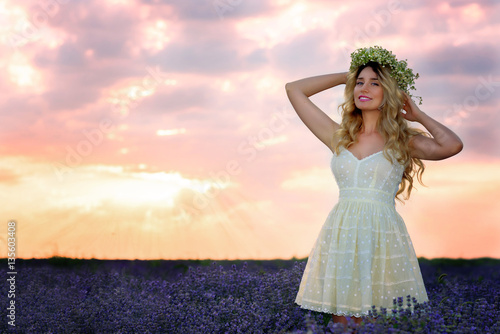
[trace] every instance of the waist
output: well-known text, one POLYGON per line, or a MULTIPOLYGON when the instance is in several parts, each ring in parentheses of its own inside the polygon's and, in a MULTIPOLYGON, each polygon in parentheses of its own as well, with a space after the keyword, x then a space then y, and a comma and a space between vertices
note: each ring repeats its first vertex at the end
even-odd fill
POLYGON ((394 193, 390 193, 382 190, 370 188, 357 188, 354 187, 350 188, 346 188, 340 189, 339 196, 339 201, 351 201, 368 202, 372 202, 384 204, 393 206, 395 203, 394 199, 395 197, 394 193))

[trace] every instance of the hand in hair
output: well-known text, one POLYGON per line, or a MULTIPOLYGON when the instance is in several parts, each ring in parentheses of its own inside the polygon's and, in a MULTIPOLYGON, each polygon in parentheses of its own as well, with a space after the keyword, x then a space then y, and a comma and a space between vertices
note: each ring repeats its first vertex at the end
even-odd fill
POLYGON ((407 93, 403 91, 403 93, 405 97, 405 101, 403 107, 405 113, 402 113, 404 118, 409 121, 416 121, 418 122, 420 117, 424 114, 407 93))
POLYGON ((421 135, 416 135, 410 139, 411 157, 427 160, 442 160, 450 157, 460 152, 463 148, 463 144, 459 137, 451 130, 444 125, 435 120, 420 110, 407 94, 405 93, 405 104, 403 108, 407 114, 403 113, 405 119, 418 122, 423 125, 432 137, 428 137, 421 135))

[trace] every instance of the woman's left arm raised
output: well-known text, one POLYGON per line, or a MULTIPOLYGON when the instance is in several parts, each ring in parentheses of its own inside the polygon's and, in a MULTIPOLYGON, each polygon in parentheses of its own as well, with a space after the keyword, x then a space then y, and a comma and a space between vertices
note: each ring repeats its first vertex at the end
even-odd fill
POLYGON ((421 111, 411 98, 405 92, 406 100, 403 108, 407 113, 402 115, 409 121, 416 121, 423 125, 432 136, 433 137, 428 137, 421 135, 414 136, 410 141, 411 155, 416 158, 427 160, 443 160, 459 153, 463 148, 463 144, 460 138, 451 130, 421 111))

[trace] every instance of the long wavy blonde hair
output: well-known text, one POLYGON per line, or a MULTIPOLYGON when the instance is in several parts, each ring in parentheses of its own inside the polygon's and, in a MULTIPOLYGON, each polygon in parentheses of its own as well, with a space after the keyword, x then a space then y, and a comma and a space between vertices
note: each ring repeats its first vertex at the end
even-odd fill
POLYGON ((383 99, 380 116, 377 123, 377 128, 379 132, 385 140, 383 154, 388 160, 392 162, 392 156, 387 152, 390 150, 395 153, 395 157, 399 163, 405 167, 401 184, 396 195, 397 199, 401 201, 398 196, 402 193, 405 200, 409 199, 413 186, 413 179, 416 174, 418 181, 422 184, 422 177, 425 167, 421 160, 410 155, 409 141, 414 136, 420 134, 428 135, 421 130, 409 127, 406 119, 402 116, 401 112, 404 102, 404 96, 395 79, 390 76, 390 67, 384 67, 375 62, 370 62, 348 73, 344 95, 346 100, 339 107, 342 111, 342 120, 339 129, 335 132, 334 136, 338 141, 334 151, 339 154, 341 148, 347 148, 358 141, 357 137, 363 126, 363 122, 361 110, 356 107, 354 101, 354 90, 357 79, 361 71, 367 67, 371 67, 378 76, 378 79, 383 89, 383 99))

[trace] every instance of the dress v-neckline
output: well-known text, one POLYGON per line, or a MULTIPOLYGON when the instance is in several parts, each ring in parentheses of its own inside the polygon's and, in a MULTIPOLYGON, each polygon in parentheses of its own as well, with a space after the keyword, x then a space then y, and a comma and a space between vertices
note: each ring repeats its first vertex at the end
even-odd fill
POLYGON ((378 154, 383 152, 383 150, 380 150, 367 156, 360 159, 355 156, 350 150, 346 149, 345 149, 349 154, 359 162, 363 161, 378 154))

